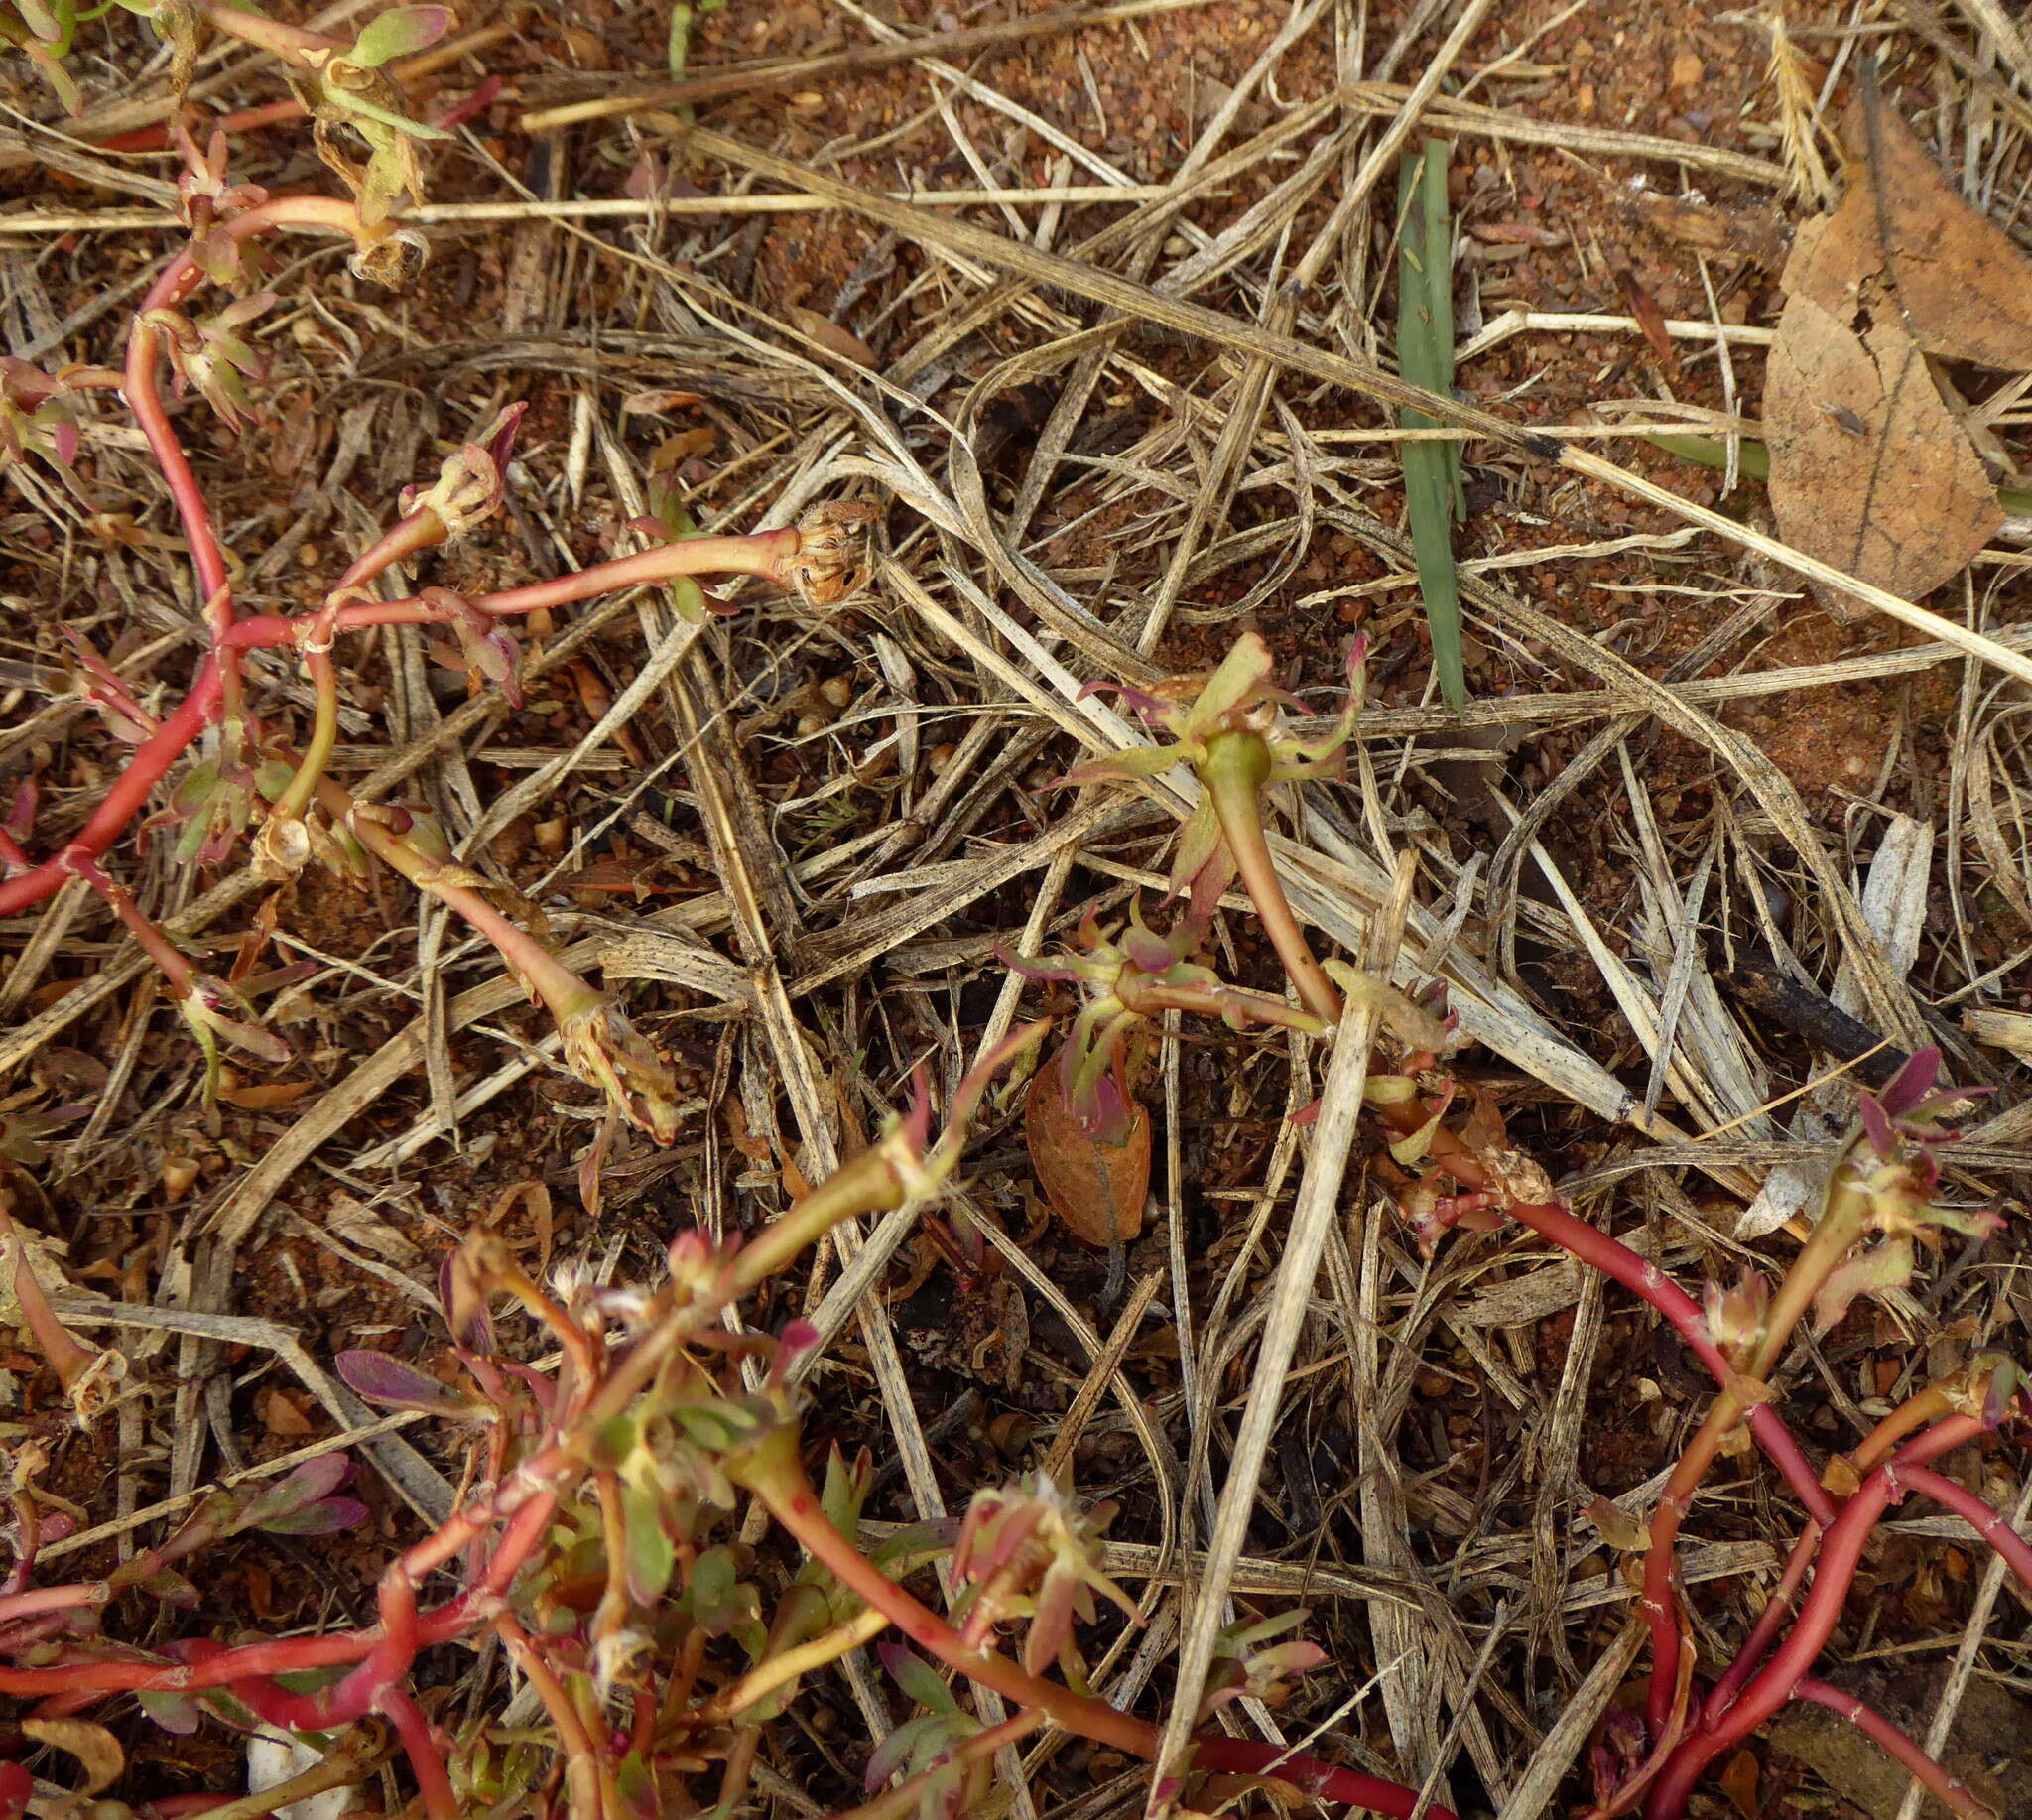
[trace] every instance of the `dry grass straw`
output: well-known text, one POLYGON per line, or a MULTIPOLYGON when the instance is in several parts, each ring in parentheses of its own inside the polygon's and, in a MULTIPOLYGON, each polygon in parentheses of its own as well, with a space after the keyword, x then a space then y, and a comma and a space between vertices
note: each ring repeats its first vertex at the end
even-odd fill
MULTIPOLYGON (((1013 1024, 1023 992, 1001 984, 983 1031, 959 995, 991 962, 991 943, 1035 953, 1078 910, 1089 877, 1152 889, 1196 789, 1182 773, 1134 795, 1038 796, 1033 774, 1141 742, 1140 727, 1082 689, 1096 679, 1149 683, 1167 652, 1238 613, 1280 609, 1297 565, 1327 535, 1378 560, 1382 619, 1407 597, 1414 553, 1378 500, 1395 497, 1400 455, 1339 421, 1350 394, 1662 509, 1682 528, 1596 535, 1459 565, 1461 609, 1530 687, 1456 715, 1435 704, 1372 709, 1354 785, 1309 790, 1273 845, 1295 908, 1331 944, 1408 984, 1447 979, 1463 1030, 1511 1072, 1500 1090, 1595 1147, 1566 1187, 1648 1256, 1693 1277, 1742 1246, 1697 1192, 1748 1202, 1767 1173, 1812 1154, 1775 1086, 1789 1067, 1722 994, 1719 947, 1775 941, 1881 1032, 1997 1014, 1968 942, 1909 966, 1866 888, 1883 785, 1856 790, 1848 842, 1739 725, 1742 706, 1845 685, 1958 676, 1939 859, 1929 872, 1967 928, 1991 892, 2032 924, 2023 689, 2032 639, 1971 592, 1961 614, 1931 612, 1849 585, 1921 640, 1759 668, 1757 646, 1826 570, 1727 516, 1575 446, 1600 424, 1524 434, 1501 412, 1457 401, 1362 358, 1378 195, 1406 143, 1428 132, 1558 149, 1610 173, 1664 161, 1694 181, 1824 195, 1830 181, 1798 51, 1775 24, 1776 162, 1608 129, 1527 119, 1442 87, 1497 8, 1471 5, 1434 56, 1407 38, 1366 70, 1238 140, 1295 48, 1330 30, 1361 72, 1359 8, 1304 0, 1152 185, 945 56, 1061 17, 863 47, 848 67, 911 65, 947 104, 935 120, 979 180, 966 204, 1035 208, 1001 231, 659 113, 739 71, 595 106, 779 191, 686 210, 581 206, 568 196, 444 206, 445 222, 503 220, 528 235, 513 335, 364 357, 334 398, 343 425, 318 488, 325 517, 260 559, 275 586, 296 549, 359 528, 403 457, 445 431, 428 405, 551 387, 568 428, 531 465, 521 532, 536 560, 582 546, 594 507, 642 511, 642 478, 618 407, 631 394, 693 382, 711 401, 723 524, 777 523, 842 489, 893 496, 905 528, 859 623, 798 620, 777 601, 700 632, 650 593, 575 616, 530 666, 561 695, 576 664, 625 666, 585 732, 554 749, 493 744, 498 702, 439 709, 419 645, 388 644, 394 727, 352 727, 339 759, 367 799, 419 791, 439 804, 470 864, 517 819, 565 819, 570 844, 532 895, 553 899, 605 834, 657 821, 659 796, 713 884, 654 909, 619 898, 578 916, 563 948, 705 1037, 714 1068, 685 1164, 714 1222, 780 1204, 784 1184, 738 1155, 718 1128, 738 1104, 747 1131, 808 1181, 864 1137, 920 1059, 947 1082, 1013 1024), (885 236, 862 284, 885 311, 908 282, 935 301, 887 345, 875 373, 786 327, 742 218, 814 207, 848 209, 885 236), (1716 630, 1676 667, 1646 663, 1508 586, 1507 568, 1616 563, 1618 575, 1705 593, 1716 630), (1555 782, 1488 798, 1488 848, 1462 858, 1430 806, 1490 749, 1471 736, 1588 735, 1555 782), (1662 732, 1703 755, 1716 810, 1697 835, 1657 811, 1647 768, 1662 732), (1022 126, 1067 163, 1044 187, 1008 177, 964 102, 1022 126), (776 714, 811 666, 850 681, 838 722, 796 734, 776 714), (1013 472, 985 456, 996 410, 1026 387, 1054 398, 1013 472), (1613 1031, 1592 1027, 1534 984, 1530 953, 1586 978, 1617 1011, 1613 1031), (1556 838, 1564 812, 1605 800, 1604 886, 1556 838), (1109 515, 1110 561, 1077 570, 1065 555, 1079 509, 1109 515), (1123 212, 1065 243, 1062 207, 1106 194, 1123 212), (578 303, 592 262, 620 274, 610 321, 578 303), (1137 400, 1139 427, 1096 450, 1113 397, 1137 400), (652 766, 616 756, 630 728, 661 726, 652 766), (1202 602, 1206 583, 1256 563, 1255 585, 1202 602), (1766 900, 1780 878, 1794 911, 1781 932, 1766 900), (1343 287, 1348 310, 1330 319, 1319 299, 1343 287)), ((1444 1796, 1470 1763, 1504 1820, 1547 1812, 1638 1648, 1622 1589, 1576 1526, 1594 1379, 1620 1299, 1528 1240, 1458 1239, 1431 1265, 1351 1166, 1371 1029, 1353 1019, 1326 1055, 1310 1132, 1284 1118, 1314 1094, 1321 1058, 1302 1041, 1238 1052, 1230 1090, 1275 1132, 1223 1211, 1237 1215, 1203 1259, 1189 1234, 1193 1133, 1206 1086, 1185 1032, 1167 1032, 1154 1097, 1162 1102, 1161 1244, 1102 1310, 1067 1289, 1016 1236, 1022 1205, 984 1175, 948 1210, 1001 1258, 1016 1306, 1048 1312, 1068 1351, 1019 1346, 1014 1369, 1056 1374, 1064 1407, 1041 1426, 1038 1458, 1083 1476, 1085 1443, 1128 1435, 1132 1465, 1107 1489, 1149 1512, 1108 1547, 1109 1570, 1139 1584, 1148 1629, 1116 1638, 1102 1685, 1130 1699, 1175 1660, 1174 1753, 1236 1602, 1307 1600, 1338 1652, 1381 1672, 1343 1731, 1354 1750, 1444 1796), (1480 1384, 1488 1476, 1475 1499, 1406 1464, 1428 1360, 1480 1384), (1273 1557, 1250 1537, 1295 1492, 1304 1445, 1345 1428, 1318 1531, 1352 1519, 1359 1558, 1338 1539, 1273 1557), (1573 1308, 1573 1345, 1542 1378, 1525 1330, 1573 1308), (1167 1319, 1178 1368, 1155 1392, 1140 1344, 1167 1319)), ((355 994, 356 1041, 255 1160, 183 1221, 150 1306, 94 1309, 187 1346, 170 1493, 121 1522, 186 1502, 214 1459, 228 1459, 232 1413, 217 1347, 266 1347, 425 1508, 446 1493, 392 1425, 363 1429, 292 1330, 233 1311, 306 1169, 408 1195, 424 1162, 459 1140, 477 1169, 493 1120, 537 1104, 547 1048, 514 1034, 517 993, 452 928, 401 930, 310 992, 355 994)), ((840 1408, 879 1435, 922 1518, 950 1492, 885 1287, 919 1238, 915 1209, 845 1232, 804 1287, 806 1313, 865 1351, 840 1408)), ((0 1074, 132 1003, 140 965, 119 957, 0 1037, 0 1074)), ((4 932, 19 1006, 97 927, 73 904, 4 932)), ((119 557, 108 584, 153 639, 131 662, 176 661, 183 631, 146 615, 172 570, 160 551, 119 557)), ((2000 1326, 2014 1307, 1980 1271, 1903 1312, 1924 1336, 1952 1319, 2000 1326)), ((1697 1537, 1685 1552, 1689 1585, 1775 1572, 1771 1536, 1697 1537)), ((1615 315, 1511 314, 1459 351, 1481 354, 1512 335, 1631 333, 1615 315)), ((1988 1186, 2027 1134, 2026 1107, 2005 1105, 1963 1157, 1968 1187, 1988 1186)), ((222 927, 246 902, 244 873, 164 919, 190 938, 222 927)), ((844 1664, 851 1696, 879 1731, 890 1722, 873 1674, 844 1664)), ((1993 1588, 1964 1631, 1955 1686, 1977 1670, 1993 1588)), ((95 1119, 92 1154, 141 1154, 142 1132, 95 1119)), ((1686 343, 1755 347, 1761 331, 1670 325, 1686 343)), ((122 1081, 150 1068, 139 1018, 114 1059, 122 1081)), ((1054 1746, 1004 1767, 1020 1805, 1054 1746)), ((1963 1045, 1960 1079, 2001 1075, 1997 1051, 1963 1045)), ((772 84, 816 80, 826 60, 764 66, 772 84)), ((1104 1786, 1079 1810, 1100 1816, 1142 1798, 1104 1786)), ((75 148, 76 176, 133 174, 75 148)), ((1654 399, 1625 402, 1647 426, 1671 415, 1654 399)))

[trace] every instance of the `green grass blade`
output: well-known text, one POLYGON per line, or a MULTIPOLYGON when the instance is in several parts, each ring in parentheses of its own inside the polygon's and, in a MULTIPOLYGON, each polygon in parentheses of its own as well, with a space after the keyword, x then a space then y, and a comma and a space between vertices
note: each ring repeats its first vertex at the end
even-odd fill
MULTIPOLYGON (((1400 166, 1399 209, 1400 297, 1397 352, 1403 377, 1441 395, 1452 395, 1454 367, 1451 252, 1452 230, 1446 193, 1446 145, 1430 139, 1420 154, 1406 154, 1400 166)), ((1407 513, 1441 696, 1457 713, 1465 705, 1465 687, 1458 578, 1453 547, 1453 522, 1465 514, 1459 443, 1421 442, 1401 446, 1407 513)), ((1422 412, 1405 410, 1400 423, 1407 429, 1438 428, 1437 422, 1422 412)))
MULTIPOLYGON (((1722 440, 1695 435, 1653 434, 1644 439, 1652 446, 1685 460, 1717 470, 1726 467, 1726 447, 1722 440)), ((1738 471, 1744 479, 1761 483, 1769 481, 1770 459, 1767 444, 1753 439, 1738 440, 1738 471)), ((1996 492, 1998 507, 2010 517, 2032 516, 2032 490, 2000 485, 1996 492)))

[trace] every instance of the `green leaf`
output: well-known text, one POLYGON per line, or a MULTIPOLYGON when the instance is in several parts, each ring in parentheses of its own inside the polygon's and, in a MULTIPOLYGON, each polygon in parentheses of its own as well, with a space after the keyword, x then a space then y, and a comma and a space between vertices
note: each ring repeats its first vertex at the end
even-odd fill
POLYGON ((721 1636, 753 1612, 757 1597, 753 1588, 739 1581, 733 1553, 729 1546, 721 1545, 702 1552, 694 1564, 689 1588, 694 1622, 709 1636, 721 1636))
POLYGON ((1241 635, 1191 706, 1185 716, 1185 725, 1197 734, 1210 730, 1223 715, 1247 701, 1273 672, 1273 660, 1261 635, 1252 632, 1241 635))
POLYGON ((349 113, 379 124, 411 139, 439 141, 451 139, 452 135, 447 131, 395 112, 352 92, 333 89, 330 98, 349 113))
POLYGON ((626 1572, 629 1594, 645 1608, 661 1599, 668 1586, 676 1563, 675 1547, 661 1520, 661 1500, 649 1487, 631 1485, 621 1493, 626 1572))
POLYGON ((951 1688, 930 1664, 916 1654, 898 1649, 886 1657, 886 1665, 902 1690, 915 1703, 933 1713, 947 1716, 957 1715, 959 1709, 951 1688))
POLYGON ((396 59, 414 55, 444 36, 454 20, 448 8, 430 6, 397 7, 371 21, 359 34, 346 61, 372 68, 396 59))
POLYGON ((870 1482, 871 1463, 864 1451, 850 1467, 836 1444, 829 1452, 821 1500, 821 1508, 832 1525, 850 1540, 855 1538, 862 1503, 870 1482))
MULTIPOLYGON (((1446 146, 1429 139, 1422 154, 1406 154, 1400 166, 1398 360, 1403 377, 1434 393, 1452 396, 1454 364, 1451 250, 1452 228, 1446 200, 1446 146)), ((1455 516, 1465 516, 1459 443, 1417 442, 1401 445, 1407 514, 1442 697, 1458 713, 1464 707, 1465 689, 1458 577, 1451 534, 1455 516)), ((1435 429, 1443 426, 1423 412, 1406 409, 1400 416, 1405 429, 1435 429)))
POLYGON ((1176 747, 1138 746, 1126 748, 1111 756, 1082 761, 1067 772, 1060 782, 1068 787, 1099 782, 1125 782, 1160 775, 1179 763, 1182 755, 1176 747))
POLYGON ((633 1417, 623 1414, 601 1424, 592 1432, 589 1458, 595 1467, 607 1470, 617 1470, 626 1466, 642 1441, 640 1426, 633 1417))

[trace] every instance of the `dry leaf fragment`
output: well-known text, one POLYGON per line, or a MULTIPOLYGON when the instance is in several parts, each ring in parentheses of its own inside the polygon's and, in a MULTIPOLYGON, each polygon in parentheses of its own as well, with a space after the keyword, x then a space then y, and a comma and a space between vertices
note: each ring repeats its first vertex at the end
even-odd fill
POLYGON ((33 1741, 63 1752, 77 1759, 85 1770, 85 1783, 75 1792, 86 1798, 97 1794, 121 1776, 126 1766, 123 1749, 113 1734, 101 1725, 71 1717, 31 1717, 21 1721, 21 1731, 33 1741))
POLYGON ((1025 1135, 1033 1169, 1051 1207, 1068 1229, 1085 1243, 1102 1249, 1134 1240, 1140 1234, 1151 1167, 1151 1130, 1147 1113, 1132 1098, 1129 1102, 1130 1126, 1121 1143, 1103 1143, 1088 1135, 1066 1104, 1058 1068, 1063 1050, 1047 1060, 1033 1078, 1026 1099, 1025 1135))
POLYGON ((802 306, 790 306, 786 313, 794 326, 808 338, 830 353, 872 370, 880 365, 879 357, 869 345, 851 332, 818 312, 802 306))
POLYGON ((1790 297, 1809 296, 1838 318, 1851 313, 1873 282, 1895 297, 1920 347, 1929 354, 2008 371, 2032 371, 2032 261, 2007 235, 1968 203, 1939 169, 1909 127, 1890 108, 1878 107, 1874 162, 1867 118, 1859 100, 1844 115, 1841 136, 1848 159, 1845 194, 1834 214, 1802 225, 1782 281, 1790 297))
POLYGON ((1744 205, 1717 205, 1696 195, 1673 195, 1632 187, 1623 197, 1622 208, 1626 216, 1665 239, 1713 257, 1747 260, 1768 269, 1783 265, 1789 243, 1787 226, 1775 209, 1767 202, 1744 205))
POLYGON ((264 1426, 270 1435, 285 1439, 303 1439, 315 1432, 315 1426, 295 1400, 287 1392, 273 1387, 266 1394, 261 1403, 264 1426))
MULTIPOLYGON (((1942 402, 1919 347, 1888 313, 1859 333, 1849 325, 1851 310, 1839 315, 1803 293, 1789 298, 1765 377, 1764 425, 1770 450, 1770 499, 1780 532, 1794 547, 1913 601, 1961 572, 2003 521, 1993 488, 1965 430, 1942 402)), ((1849 617, 1846 598, 1822 594, 1830 609, 1849 617)))
POLYGON ((1670 377, 1679 372, 1678 356, 1672 342, 1666 317, 1655 297, 1641 281, 1626 259, 1611 260, 1611 268, 1624 302, 1659 364, 1670 377))
POLYGON ((1744 1820, 1759 1820, 1761 1809, 1758 1793, 1759 1763, 1755 1754, 1749 1751, 1740 1751, 1731 1758, 1718 1779, 1723 1790, 1744 1820))
POLYGON ((309 1082, 277 1082, 221 1087, 218 1097, 221 1101, 240 1109, 263 1110, 290 1105, 315 1089, 316 1084, 309 1082))
POLYGON ((327 1211, 324 1221, 325 1230, 339 1239, 376 1254, 400 1266, 414 1265, 422 1261, 423 1254, 404 1233, 378 1216, 369 1205, 348 1194, 339 1193, 327 1211))

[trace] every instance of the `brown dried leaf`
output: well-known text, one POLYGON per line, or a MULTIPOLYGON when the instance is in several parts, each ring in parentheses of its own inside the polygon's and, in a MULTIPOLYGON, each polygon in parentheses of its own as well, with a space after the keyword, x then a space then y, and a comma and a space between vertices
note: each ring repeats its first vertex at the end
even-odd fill
POLYGON ((1758 1793, 1759 1763, 1755 1754, 1749 1751, 1740 1751, 1732 1757, 1718 1778, 1721 1787, 1744 1820, 1759 1820, 1761 1810, 1758 1793))
POLYGON ((96 1795, 125 1772, 124 1751, 115 1736, 101 1725, 70 1717, 31 1717, 21 1721, 21 1731, 35 1741, 74 1756, 85 1769, 85 1783, 76 1793, 87 1797, 96 1795))
POLYGON ((1625 214, 1659 236, 1713 257, 1748 260, 1769 269, 1782 265, 1788 245, 1784 223, 1770 204, 1720 205, 1690 197, 1642 190, 1629 192, 1622 202, 1625 214))
POLYGON ((879 358, 871 347, 851 332, 818 312, 802 306, 790 306, 786 313, 795 327, 811 340, 829 352, 871 370, 879 366, 879 358))
POLYGON ((1053 1054, 1033 1077, 1026 1100, 1025 1135, 1035 1175, 1054 1212, 1075 1235, 1091 1246, 1107 1248, 1115 1238, 1126 1244, 1140 1234, 1151 1167, 1151 1130, 1147 1113, 1132 1099, 1128 1136, 1119 1144, 1100 1143, 1088 1135, 1066 1105, 1059 1075, 1060 1054, 1053 1054))
POLYGON ((1877 108, 1877 177, 1872 181, 1869 126, 1860 100, 1844 116, 1841 135, 1848 158, 1846 193, 1834 214, 1802 226, 1782 281, 1790 297, 1809 296, 1838 318, 1850 316, 1867 289, 1879 286, 1896 296, 1919 346, 1929 354, 2010 371, 2032 371, 2032 261, 2005 233, 1972 207, 1937 167, 1906 123, 1888 108, 1877 108), (1880 240, 1879 219, 1891 244, 1887 261, 1880 240))
MULTIPOLYGON (((1860 334, 1812 296, 1797 294, 1786 303, 1767 371, 1763 421, 1770 452, 1769 495, 1780 532, 1794 547, 1912 601, 1961 572, 2003 521, 1993 487, 1966 431, 1944 405, 1919 348, 1895 319, 1886 313, 1860 334)), ((1845 617, 1851 613, 1844 597, 1823 593, 1824 604, 1845 617)))
POLYGON ((221 1087, 218 1094, 220 1100, 240 1109, 261 1110, 289 1105, 316 1089, 316 1083, 298 1082, 294 1083, 262 1083, 239 1086, 221 1087))
POLYGON ((315 1432, 315 1425, 289 1393, 278 1388, 269 1390, 262 1400, 261 1409, 264 1426, 270 1435, 285 1439, 303 1439, 315 1432))
POLYGON ((378 1216, 370 1206, 348 1194, 340 1193, 326 1212, 324 1223, 326 1231, 341 1240, 374 1253, 400 1266, 414 1265, 422 1261, 423 1254, 404 1233, 378 1216))
POLYGON ((1678 359, 1662 308, 1625 259, 1612 261, 1612 270, 1626 307, 1636 322, 1655 358, 1668 375, 1676 375, 1679 369, 1678 359))

